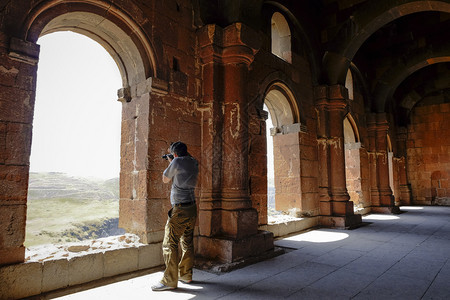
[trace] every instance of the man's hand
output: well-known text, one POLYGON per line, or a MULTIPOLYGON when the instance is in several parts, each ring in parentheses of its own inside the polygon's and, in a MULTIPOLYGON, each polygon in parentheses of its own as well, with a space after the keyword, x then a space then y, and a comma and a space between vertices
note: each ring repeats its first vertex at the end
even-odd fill
POLYGON ((172 180, 164 175, 162 175, 162 180, 164 183, 168 183, 172 180))

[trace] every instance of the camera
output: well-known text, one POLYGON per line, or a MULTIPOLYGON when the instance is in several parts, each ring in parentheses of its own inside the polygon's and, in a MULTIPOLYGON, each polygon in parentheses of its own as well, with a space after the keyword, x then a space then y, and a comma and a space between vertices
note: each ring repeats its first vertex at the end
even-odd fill
POLYGON ((174 158, 175 157, 171 154, 166 154, 162 156, 163 159, 168 160, 170 158, 172 161, 174 158))

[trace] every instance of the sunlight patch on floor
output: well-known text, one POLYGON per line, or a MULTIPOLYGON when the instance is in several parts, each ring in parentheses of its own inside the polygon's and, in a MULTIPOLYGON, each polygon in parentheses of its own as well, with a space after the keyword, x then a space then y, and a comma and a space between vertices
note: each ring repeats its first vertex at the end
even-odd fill
POLYGON ((396 220, 400 218, 398 216, 390 215, 375 214, 371 214, 371 215, 361 217, 365 220, 396 220))
POLYGON ((417 206, 401 206, 401 209, 410 210, 423 210, 424 208, 425 207, 417 206))
POLYGON ((285 240, 298 241, 302 241, 318 243, 334 242, 348 238, 349 236, 347 233, 318 230, 313 230, 315 231, 311 231, 284 239, 285 240))

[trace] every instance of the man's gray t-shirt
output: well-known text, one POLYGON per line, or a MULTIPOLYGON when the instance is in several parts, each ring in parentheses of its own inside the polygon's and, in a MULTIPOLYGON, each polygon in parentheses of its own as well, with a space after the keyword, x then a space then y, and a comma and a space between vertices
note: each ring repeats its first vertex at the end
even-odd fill
POLYGON ((172 205, 182 203, 195 202, 195 187, 197 183, 198 171, 198 163, 193 157, 189 156, 182 156, 180 157, 175 157, 163 173, 163 175, 171 179, 172 181, 172 187, 171 191, 170 200, 172 205))

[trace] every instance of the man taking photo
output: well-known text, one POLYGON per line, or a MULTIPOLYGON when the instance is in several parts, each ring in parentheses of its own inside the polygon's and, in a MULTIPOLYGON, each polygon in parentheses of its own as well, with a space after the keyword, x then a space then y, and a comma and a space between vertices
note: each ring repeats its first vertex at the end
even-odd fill
POLYGON ((198 166, 198 162, 188 153, 186 145, 179 141, 171 144, 169 150, 172 155, 164 155, 170 163, 163 173, 162 179, 164 183, 168 183, 172 180, 172 185, 170 199, 172 206, 168 213, 168 219, 165 228, 165 233, 163 243, 163 255, 166 267, 163 277, 160 282, 152 287, 152 291, 160 291, 169 290, 177 288, 178 280, 189 284, 192 280, 192 272, 194 261, 194 252, 193 237, 197 213, 197 209, 195 201, 195 188, 199 171, 198 166), (181 244, 182 254, 181 259, 178 258, 178 244, 181 244))

